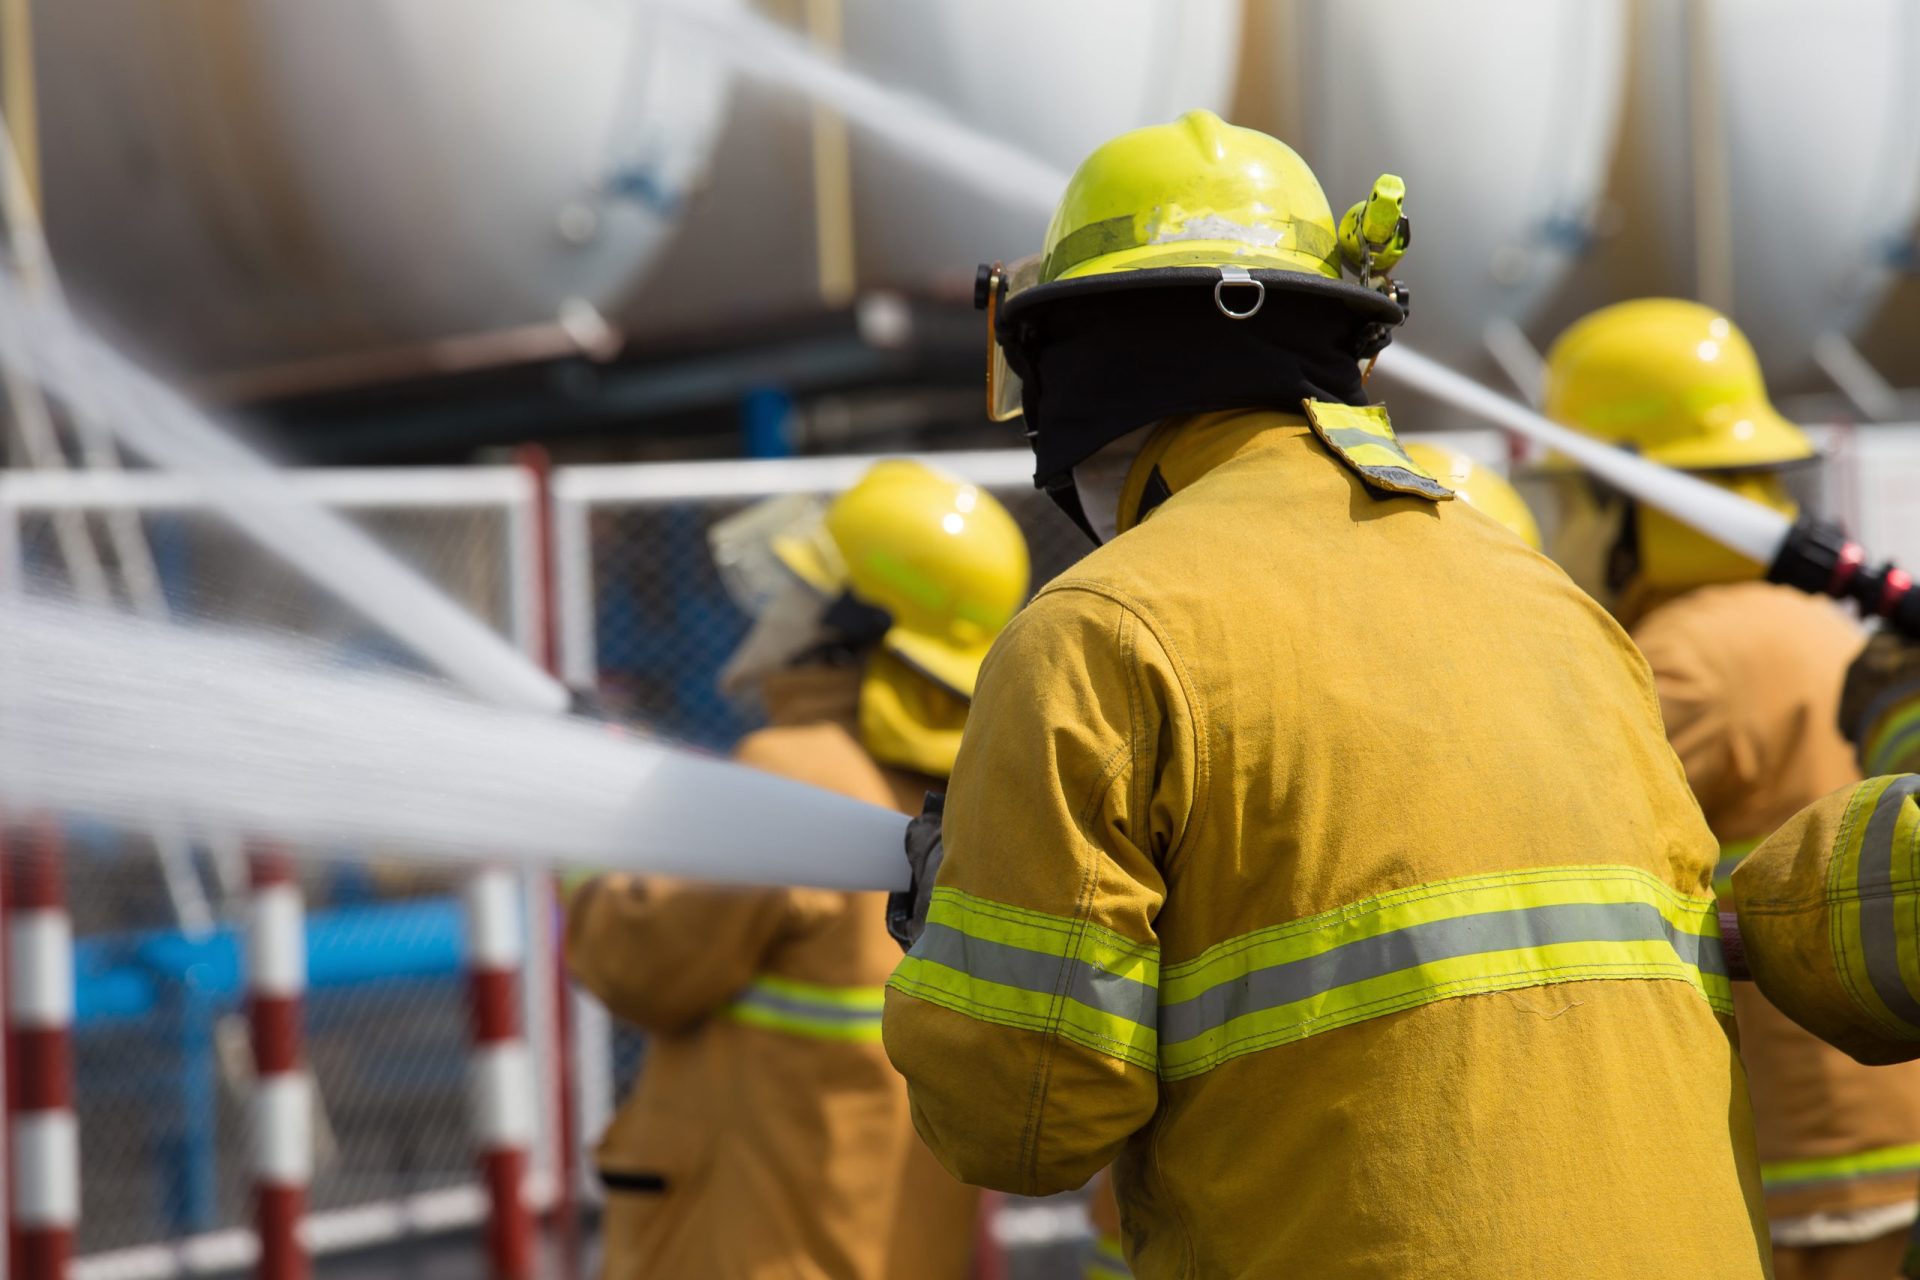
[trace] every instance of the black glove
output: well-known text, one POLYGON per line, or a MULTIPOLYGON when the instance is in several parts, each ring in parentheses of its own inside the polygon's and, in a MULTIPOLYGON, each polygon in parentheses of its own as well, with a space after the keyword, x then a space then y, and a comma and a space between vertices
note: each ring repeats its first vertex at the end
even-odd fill
POLYGON ((890 935, 907 951, 924 931, 930 904, 930 898, 943 856, 942 827, 945 793, 928 792, 921 813, 908 824, 905 836, 905 855, 912 871, 909 889, 890 893, 887 905, 887 928, 890 935))
POLYGON ((1840 709, 1840 729, 1855 746, 1863 772, 1870 776, 1920 771, 1920 657, 1920 645, 1888 629, 1875 634, 1847 671, 1840 709))

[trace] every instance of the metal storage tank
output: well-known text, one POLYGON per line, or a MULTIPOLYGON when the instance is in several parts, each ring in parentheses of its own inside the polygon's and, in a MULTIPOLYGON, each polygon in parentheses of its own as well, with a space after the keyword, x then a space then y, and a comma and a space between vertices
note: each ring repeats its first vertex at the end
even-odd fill
POLYGON ((1242 93, 1242 120, 1289 140, 1314 167, 1337 214, 1367 194, 1374 177, 1386 171, 1405 177, 1415 244, 1397 275, 1413 290, 1406 341, 1450 362, 1479 362, 1489 324, 1527 322, 1588 246, 1605 187, 1624 102, 1628 33, 1626 0, 1547 4, 1534 0, 1378 1, 1362 6, 1331 0, 1258 0, 1248 64, 1267 82, 1242 93))
MULTIPOLYGON (((1586 310, 1618 298, 1656 292, 1695 297, 1729 310, 1756 344, 1776 393, 1829 386, 1812 359, 1816 343, 1828 335, 1853 336, 1907 290, 1894 290, 1913 259, 1913 225, 1920 200, 1920 12, 1899 0, 1636 0, 1628 119, 1611 186, 1613 233, 1575 274, 1536 333, 1543 343, 1586 310)), ((1862 339, 1896 380, 1913 381, 1909 342, 1862 339)))
POLYGON ((63 0, 37 9, 36 54, 47 223, 57 259, 79 297, 138 348, 190 373, 221 370, 548 321, 569 297, 615 306, 660 250, 685 190, 704 165, 724 106, 725 70, 685 49, 666 58, 647 8, 611 0, 348 0, 130 5, 111 0, 63 0))
MULTIPOLYGON (((922 96, 967 125, 1025 148, 1065 172, 1108 136, 1201 107, 1224 111, 1233 90, 1242 0, 1051 0, 1043 5, 1008 0, 843 0, 840 40, 845 65, 889 87, 922 96)), ((626 318, 637 333, 666 335, 764 313, 807 309, 820 300, 815 243, 816 214, 809 104, 788 90, 745 82, 738 91, 710 186, 673 250, 626 318)), ((976 263, 993 258, 1012 259, 1038 250, 1055 192, 1040 192, 1026 208, 993 207, 970 188, 862 135, 856 124, 850 131, 850 198, 858 284, 920 288, 939 281, 969 288, 976 263)))
MULTIPOLYGON (((1724 185, 1731 309, 1774 378, 1790 383, 1810 374, 1812 344, 1825 334, 1850 335, 1871 315, 1912 250, 1911 232, 1920 202, 1920 10, 1902 0, 1707 0, 1703 36, 1712 53, 1710 74, 1719 92, 1725 163, 1724 185)), ((1712 236, 1716 221, 1708 216, 1699 227, 1712 236)))
MULTIPOLYGON (((1231 94, 1241 17, 1239 0, 1076 0, 1036 5, 1027 0, 848 0, 847 46, 852 62, 929 96, 976 129, 1013 141, 1068 173, 1098 144, 1127 129, 1171 119, 1195 107, 1223 111, 1231 94)), ((856 214, 864 274, 881 280, 923 278, 932 269, 971 273, 979 261, 1023 257, 1039 250, 1048 216, 1033 209, 980 208, 978 197, 943 178, 912 181, 874 147, 855 146, 856 214)), ((1048 206, 1059 192, 1035 193, 1048 206)))

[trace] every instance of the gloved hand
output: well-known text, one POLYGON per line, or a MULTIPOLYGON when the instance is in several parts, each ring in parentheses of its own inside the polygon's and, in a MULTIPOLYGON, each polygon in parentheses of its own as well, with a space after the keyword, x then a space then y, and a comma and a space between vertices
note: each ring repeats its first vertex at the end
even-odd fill
POLYGON ((1854 745, 1864 774, 1869 777, 1920 771, 1920 645, 1885 629, 1874 636, 1848 669, 1841 701, 1840 728, 1854 745))
POLYGON ((935 880, 943 857, 942 828, 945 793, 931 791, 925 796, 922 812, 909 823, 905 837, 905 853, 913 876, 908 889, 890 893, 887 906, 887 926, 889 934, 907 951, 924 930, 935 880))

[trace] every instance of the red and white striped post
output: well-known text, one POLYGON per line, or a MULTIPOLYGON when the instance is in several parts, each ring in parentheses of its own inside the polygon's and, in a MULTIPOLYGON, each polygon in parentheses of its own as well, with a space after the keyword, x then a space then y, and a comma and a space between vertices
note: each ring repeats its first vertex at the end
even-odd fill
POLYGON ((525 950, 518 891, 513 874, 494 867, 475 873, 466 886, 468 965, 472 987, 474 1044, 473 1081, 474 1128, 491 1208, 485 1235, 493 1280, 529 1280, 533 1272, 534 1221, 526 1196, 530 1149, 535 1136, 531 1058, 521 1025, 519 991, 525 950))
POLYGON ((253 1171, 261 1280, 306 1280, 311 1268, 301 1233, 312 1169, 312 1105, 310 1081, 303 1063, 303 1016, 307 974, 303 901, 293 863, 284 853, 263 844, 250 846, 251 911, 247 941, 250 1025, 255 1066, 253 1171))
POLYGON ((979 1197, 975 1225, 973 1253, 970 1271, 970 1280, 1007 1280, 1008 1270, 1006 1249, 1000 1242, 995 1227, 998 1216, 1004 1205, 1005 1198, 1000 1192, 982 1191, 979 1197))
POLYGON ((0 831, 0 889, 6 907, 7 1107, 10 1140, 9 1273, 13 1280, 60 1280, 66 1275, 79 1214, 79 1157, 77 1124, 73 1108, 73 1058, 70 1032, 75 1008, 71 921, 67 909, 58 829, 45 818, 29 827, 0 831))

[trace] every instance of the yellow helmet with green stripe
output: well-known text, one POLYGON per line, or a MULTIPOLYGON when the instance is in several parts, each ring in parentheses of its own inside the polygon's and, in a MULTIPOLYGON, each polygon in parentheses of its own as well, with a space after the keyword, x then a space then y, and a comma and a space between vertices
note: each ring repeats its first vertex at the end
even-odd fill
MULTIPOLYGON (((1652 298, 1610 304, 1566 329, 1548 351, 1543 406, 1548 416, 1582 433, 1673 468, 1705 474, 1705 479, 1792 518, 1799 504, 1782 471, 1818 458, 1808 436, 1771 406, 1758 361, 1748 341, 1730 319, 1710 307, 1684 299, 1652 298)), ((1703 585, 1758 579, 1766 569, 1656 509, 1634 504, 1581 482, 1565 485, 1554 554, 1579 583, 1630 620, 1652 599, 1703 585)))
POLYGON ((1048 227, 1040 283, 1158 267, 1235 265, 1301 273, 1339 280, 1341 272, 1336 225, 1327 199, 1309 166, 1287 144, 1258 131, 1229 125, 1210 112, 1194 111, 1169 124, 1147 127, 1119 136, 1092 153, 1075 173, 1048 227))
POLYGON ((1026 598, 1030 562, 1024 537, 1008 511, 987 491, 912 460, 881 461, 829 505, 818 524, 774 538, 772 549, 786 567, 828 598, 846 595, 889 616, 881 647, 911 668, 957 695, 970 698, 984 653, 1026 598))
POLYGON ((1194 110, 1170 123, 1132 130, 1096 148, 1071 176, 1038 255, 981 268, 975 296, 993 332, 988 379, 988 414, 999 421, 1024 414, 1036 459, 1036 482, 1091 533, 1072 486, 1071 468, 1117 438, 1153 421, 1236 407, 1298 412, 1304 400, 1365 403, 1359 364, 1379 353, 1406 315, 1407 292, 1385 275, 1406 250, 1410 235, 1401 180, 1385 174, 1339 223, 1310 167, 1285 142, 1194 110))
POLYGON ((1577 322, 1557 339, 1548 353, 1544 407, 1548 416, 1597 439, 1631 449, 1652 461, 1683 470, 1743 470, 1773 468, 1813 459, 1816 451, 1804 433, 1771 406, 1758 360, 1746 338, 1728 318, 1708 306, 1685 300, 1653 297, 1606 306, 1577 322))

